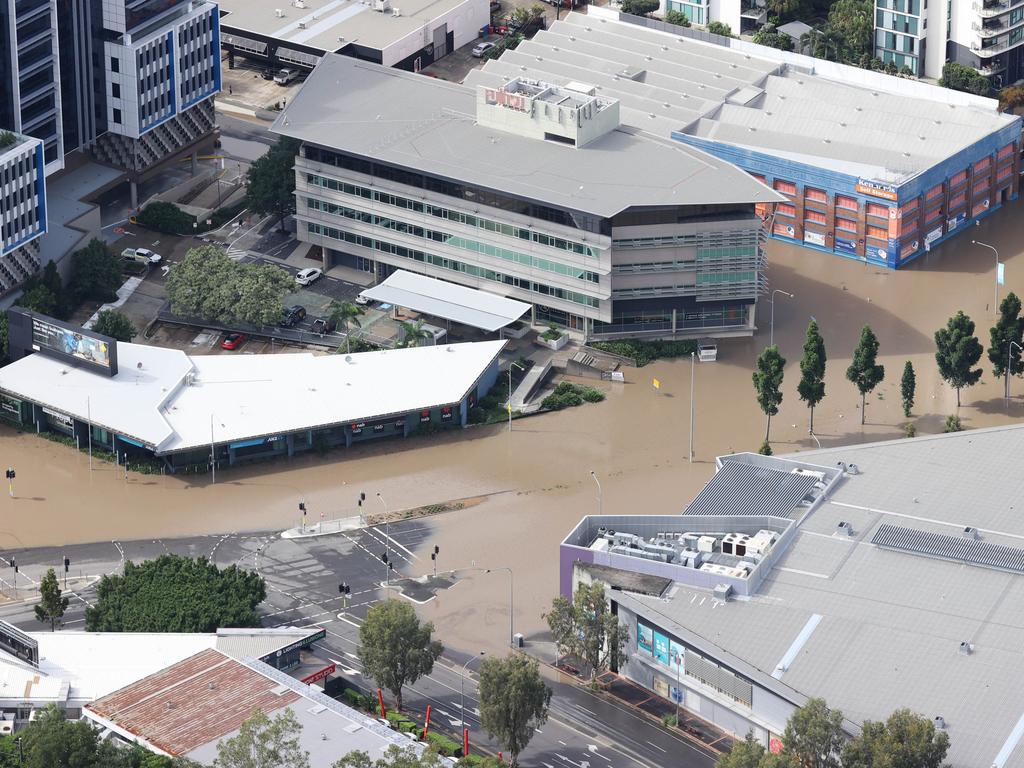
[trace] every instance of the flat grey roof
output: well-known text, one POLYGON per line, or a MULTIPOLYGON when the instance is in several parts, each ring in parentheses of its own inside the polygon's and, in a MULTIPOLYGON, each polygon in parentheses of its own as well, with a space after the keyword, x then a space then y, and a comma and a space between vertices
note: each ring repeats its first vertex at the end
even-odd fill
POLYGON ((819 483, 824 488, 824 481, 812 474, 800 474, 784 467, 759 466, 730 460, 725 462, 721 468, 687 507, 683 515, 767 515, 781 517, 796 517, 802 501, 809 494, 818 494, 814 487, 819 483))
POLYGON ((495 331, 517 320, 530 310, 529 304, 504 297, 485 291, 458 285, 442 280, 398 269, 377 286, 361 291, 366 297, 491 332, 495 331))
POLYGON ((218 5, 224 15, 220 23, 241 32, 248 32, 277 40, 286 46, 290 43, 327 52, 336 51, 351 43, 382 50, 410 35, 421 31, 425 24, 467 2, 482 3, 486 0, 389 0, 384 11, 376 10, 374 1, 352 0, 303 0, 298 4, 281 0, 219 0, 218 5), (393 13, 394 8, 399 8, 399 16, 393 13))
POLYGON ((943 89, 935 88, 935 100, 900 95, 791 68, 784 62, 753 56, 739 50, 618 21, 572 13, 468 76, 465 83, 495 86, 505 78, 523 75, 559 84, 581 78, 597 87, 597 94, 618 98, 623 122, 665 137, 676 131, 846 173, 889 182, 903 181, 1020 118, 943 101, 943 89), (729 98, 745 89, 741 104, 729 98))
POLYGON ((880 547, 871 541, 880 528, 889 525, 958 537, 966 526, 977 528, 982 542, 1018 547, 1024 542, 1024 477, 1018 461, 1024 442, 1024 425, 798 453, 792 459, 831 467, 840 461, 857 464, 860 474, 846 477, 801 523, 794 540, 751 598, 713 606, 691 599, 702 591, 680 584, 671 602, 635 594, 630 597, 652 616, 730 657, 749 664, 761 683, 772 685, 773 671, 779 683, 805 696, 821 696, 855 722, 883 719, 895 708, 907 707, 927 717, 942 716, 948 725, 951 765, 973 768, 1020 765, 1024 751, 1017 725, 1024 715, 1022 648, 1024 644, 1024 575, 958 561, 880 547), (815 615, 821 618, 788 668, 778 674, 777 667, 797 637, 815 615), (851 524, 852 536, 833 535, 840 520, 851 524), (971 655, 958 653, 962 641, 975 647, 971 655))
POLYGON ((783 198, 732 165, 667 138, 658 138, 632 128, 614 130, 580 148, 534 139, 479 126, 475 121, 476 89, 337 55, 326 55, 301 90, 274 123, 272 131, 322 146, 606 218, 632 206, 644 206, 776 202, 783 198))

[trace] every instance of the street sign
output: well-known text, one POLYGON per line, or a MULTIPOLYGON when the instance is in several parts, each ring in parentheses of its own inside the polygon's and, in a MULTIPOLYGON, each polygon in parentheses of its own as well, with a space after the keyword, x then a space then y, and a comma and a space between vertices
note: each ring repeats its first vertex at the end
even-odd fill
POLYGON ((1005 279, 1005 264, 1001 262, 998 263, 997 276, 997 282, 1000 286, 1004 285, 1005 279))

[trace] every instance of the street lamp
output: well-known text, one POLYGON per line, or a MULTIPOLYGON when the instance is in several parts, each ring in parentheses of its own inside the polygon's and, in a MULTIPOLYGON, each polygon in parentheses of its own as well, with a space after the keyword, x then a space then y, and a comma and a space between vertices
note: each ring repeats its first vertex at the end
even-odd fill
POLYGON ((516 361, 512 361, 509 366, 508 371, 508 391, 509 391, 507 407, 508 413, 508 431, 512 432, 512 406, 511 402, 512 394, 512 379, 511 379, 513 367, 517 367, 523 370, 523 366, 516 361))
POLYGON ((511 567, 497 567, 484 569, 487 574, 497 570, 503 570, 508 572, 510 577, 509 607, 510 619, 509 617, 510 629, 510 646, 514 646, 514 574, 511 567))
POLYGON ((461 674, 462 678, 461 685, 461 726, 464 734, 466 729, 465 716, 465 684, 467 669, 469 664, 476 659, 485 655, 485 651, 480 651, 479 656, 471 656, 462 667, 461 674))
POLYGON ((997 250, 994 246, 975 240, 971 240, 972 244, 978 245, 989 249, 994 253, 996 264, 996 275, 994 291, 995 291, 994 295, 995 299, 994 304, 994 310, 997 315, 998 313, 998 307, 999 265, 999 255, 997 250))
POLYGON ((1010 340, 1008 346, 1006 368, 1004 374, 1005 379, 1004 390, 1004 398, 1008 404, 1010 394, 1009 389, 1009 377, 1012 348, 1016 346, 1019 351, 1024 352, 1024 347, 1012 340, 1010 340))
POLYGON ((380 492, 377 492, 376 496, 384 508, 385 512, 385 524, 386 530, 385 534, 386 542, 386 552, 384 556, 384 561, 387 566, 386 583, 389 583, 389 574, 390 570, 393 566, 390 560, 390 547, 389 524, 389 513, 387 505, 380 492))
POLYGON ((598 493, 597 497, 598 507, 598 514, 601 515, 603 514, 603 494, 601 485, 596 475, 595 471, 592 470, 590 473, 592 478, 597 485, 598 493))
POLYGON ((774 306, 775 294, 781 293, 791 298, 795 298, 795 295, 786 291, 780 289, 776 289, 772 292, 770 301, 771 305, 770 336, 770 342, 769 346, 774 346, 774 306))

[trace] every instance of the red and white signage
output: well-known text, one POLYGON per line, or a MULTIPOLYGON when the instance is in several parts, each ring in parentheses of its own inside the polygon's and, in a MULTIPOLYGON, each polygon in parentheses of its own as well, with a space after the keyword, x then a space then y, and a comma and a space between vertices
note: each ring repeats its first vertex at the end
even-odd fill
POLYGON ((301 682, 307 684, 311 684, 322 680, 328 677, 336 671, 336 664, 332 663, 331 664, 316 672, 302 679, 301 682))

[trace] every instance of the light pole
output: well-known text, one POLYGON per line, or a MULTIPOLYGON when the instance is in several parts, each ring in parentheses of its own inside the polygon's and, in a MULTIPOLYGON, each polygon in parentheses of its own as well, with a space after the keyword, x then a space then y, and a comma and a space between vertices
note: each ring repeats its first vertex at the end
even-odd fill
POLYGON ((376 496, 384 508, 385 512, 385 524, 386 530, 385 534, 386 542, 386 551, 383 559, 386 566, 386 584, 389 584, 389 575, 391 567, 390 550, 389 521, 389 513, 387 505, 380 492, 377 492, 376 496))
POLYGON ((590 472, 592 478, 597 486, 598 515, 603 515, 603 493, 601 485, 595 471, 590 472))
POLYGON ((1024 352, 1024 347, 1012 340, 1010 340, 1008 346, 1006 368, 1004 374, 1005 379, 1004 390, 1004 397, 1006 402, 1008 403, 1010 394, 1009 387, 1009 376, 1011 360, 1011 355, 1013 347, 1017 347, 1019 351, 1024 352))
POLYGON ((693 447, 694 419, 695 374, 695 352, 691 352, 691 378, 690 401, 689 426, 689 453, 688 455, 689 463, 692 463, 694 454, 693 447))
POLYGON ((780 289, 776 289, 772 292, 770 301, 771 305, 770 334, 770 342, 769 346, 774 346, 774 302, 776 294, 781 293, 791 298, 795 298, 795 295, 786 291, 780 289))
POLYGON ((461 714, 460 718, 461 722, 461 727, 464 734, 466 729, 465 716, 465 682, 469 664, 476 659, 485 655, 485 651, 480 651, 478 656, 471 656, 462 667, 461 674, 461 714))
POLYGON ((514 574, 511 567, 496 567, 485 569, 485 573, 489 574, 493 571, 500 570, 508 571, 510 578, 509 605, 509 610, 510 616, 509 620, 510 630, 510 639, 509 637, 510 646, 514 646, 514 574))
POLYGON ((509 366, 508 371, 508 389, 509 393, 507 406, 508 414, 508 431, 512 432, 512 406, 511 402, 512 394, 512 381, 511 376, 513 367, 519 367, 522 371, 523 367, 517 361, 512 361, 509 366))
POLYGON ((994 253, 996 265, 996 274, 994 290, 994 295, 995 299, 994 304, 994 310, 997 315, 998 313, 998 309, 999 265, 999 255, 997 250, 994 246, 975 240, 971 240, 972 244, 978 245, 989 249, 994 253))
POLYGON ((679 719, 680 699, 682 697, 681 684, 681 674, 682 656, 677 650, 673 654, 676 665, 677 677, 676 696, 674 697, 676 705, 676 728, 680 727, 679 719))

